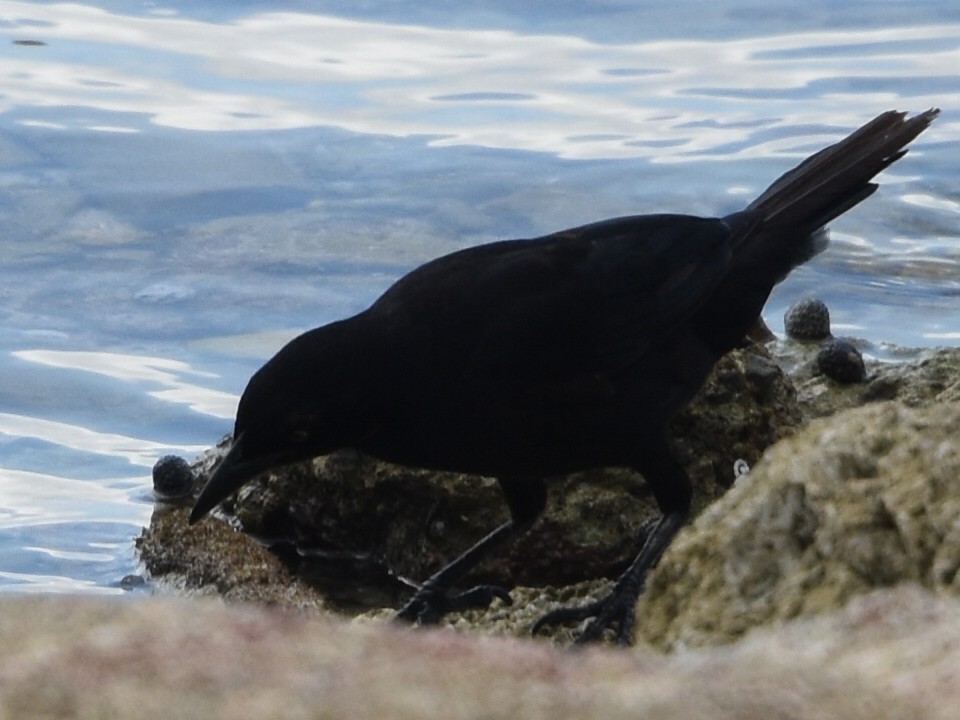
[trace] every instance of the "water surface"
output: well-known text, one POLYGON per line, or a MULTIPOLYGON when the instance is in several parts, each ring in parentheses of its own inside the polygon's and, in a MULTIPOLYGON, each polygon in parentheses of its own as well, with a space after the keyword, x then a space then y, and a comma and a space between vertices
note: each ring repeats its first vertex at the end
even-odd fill
POLYGON ((137 571, 132 540, 152 512, 149 467, 168 451, 191 457, 230 431, 238 393, 257 366, 296 332, 361 310, 402 273, 439 254, 498 238, 531 236, 610 216, 659 210, 717 215, 739 208, 798 160, 886 109, 944 108, 944 114, 905 160, 883 175, 881 192, 834 225, 832 248, 778 288, 765 314, 776 329, 786 305, 808 292, 824 297, 840 330, 869 340, 919 346, 956 343, 960 335, 960 189, 960 73, 960 9, 955 2, 909 3, 673 3, 655 8, 597 2, 530 5, 489 0, 452 14, 447 3, 237 2, 56 4, 0 2, 0 590, 122 592, 120 579, 137 571))

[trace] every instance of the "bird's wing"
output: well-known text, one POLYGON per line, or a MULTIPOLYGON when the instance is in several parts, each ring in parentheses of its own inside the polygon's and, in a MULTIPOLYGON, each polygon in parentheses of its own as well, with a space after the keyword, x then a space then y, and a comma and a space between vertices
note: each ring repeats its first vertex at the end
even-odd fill
POLYGON ((651 215, 613 220, 588 226, 580 230, 584 237, 596 238, 595 249, 584 269, 589 283, 603 291, 598 324, 602 330, 597 339, 599 356, 605 371, 614 371, 629 365, 662 342, 663 338, 681 329, 698 308, 708 301, 728 271, 733 251, 730 227, 718 219, 673 215, 651 215))
POLYGON ((433 346, 448 355, 446 362, 472 365, 474 370, 498 379, 519 382, 559 380, 615 372, 653 348, 663 337, 685 322, 710 296, 727 271, 730 259, 730 230, 721 220, 672 215, 649 215, 614 219, 531 240, 502 241, 454 253, 427 264, 402 279, 375 304, 375 311, 402 313, 405 322, 435 336, 433 346))

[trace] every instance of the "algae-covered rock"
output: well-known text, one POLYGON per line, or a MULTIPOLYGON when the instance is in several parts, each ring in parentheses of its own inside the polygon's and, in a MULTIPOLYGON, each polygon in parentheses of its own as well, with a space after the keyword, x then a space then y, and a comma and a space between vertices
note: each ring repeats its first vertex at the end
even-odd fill
POLYGON ((207 523, 187 528, 188 511, 184 508, 159 507, 153 514, 150 525, 136 541, 138 551, 151 577, 166 589, 188 594, 203 594, 218 595, 233 601, 246 601, 322 610, 327 608, 326 599, 290 573, 277 557, 246 536, 240 534, 224 523, 207 523))
POLYGON ((638 632, 643 639, 663 649, 731 641, 749 629, 769 622, 827 612, 870 590, 909 581, 960 596, 960 404, 937 405, 914 410, 893 402, 868 406, 811 423, 810 427, 772 447, 751 473, 679 535, 648 580, 647 591, 638 604, 638 632))

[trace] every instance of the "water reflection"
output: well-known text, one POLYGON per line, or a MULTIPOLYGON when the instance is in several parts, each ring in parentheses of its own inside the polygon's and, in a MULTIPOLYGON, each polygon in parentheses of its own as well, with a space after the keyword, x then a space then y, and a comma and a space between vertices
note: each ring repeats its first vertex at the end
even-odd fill
MULTIPOLYGON (((134 571, 133 538, 148 521, 151 510, 148 470, 159 456, 173 451, 191 458, 208 447, 204 444, 184 444, 95 429, 102 426, 140 430, 155 438, 162 434, 164 413, 148 410, 147 397, 163 405, 183 408, 178 415, 181 424, 185 418, 206 415, 220 420, 233 416, 236 396, 201 385, 217 377, 180 361, 133 354, 36 349, 13 351, 10 356, 33 367, 67 372, 76 392, 61 394, 53 382, 36 373, 13 373, 6 365, 0 385, 0 398, 14 402, 20 394, 32 401, 32 414, 0 411, 0 591, 23 590, 46 592, 122 593, 121 578, 134 571), (131 390, 122 407, 111 407, 109 396, 100 410, 94 404, 74 422, 41 416, 52 411, 65 416, 78 415, 83 376, 101 376, 131 390), (131 410, 145 414, 147 425, 122 420, 131 410), (43 396, 52 396, 54 408, 44 407, 43 396)), ((207 432, 191 430, 188 422, 185 434, 203 439, 207 432)))
POLYGON ((119 589, 103 586, 92 580, 87 580, 75 577, 60 575, 45 575, 34 572, 26 573, 19 573, 0 570, 0 592, 25 591, 47 593, 75 593, 109 595, 115 595, 121 593, 119 589))
MULTIPOLYGON (((182 380, 182 376, 187 375, 202 378, 216 378, 216 374, 195 370, 185 363, 168 359, 115 353, 42 350, 24 350, 11 353, 16 358, 52 367, 86 371, 106 376, 121 381, 142 381, 161 385, 164 389, 148 391, 148 396, 167 401, 186 405, 191 411, 226 419, 234 416, 238 398, 234 395, 182 380)), ((96 447, 119 447, 129 438, 117 442, 107 439, 95 443, 96 447)), ((154 452, 163 446, 156 444, 146 444, 147 449, 154 452)), ((0 432, 2 432, 3 414, 0 412, 0 432)), ((78 432, 75 427, 68 432, 78 432)))
POLYGON ((944 198, 935 197, 925 194, 916 194, 910 193, 902 196, 901 198, 904 202, 917 206, 960 215, 960 201, 952 200, 944 198))
MULTIPOLYGON (((68 118, 24 117, 21 122, 48 129, 73 127, 102 132, 137 132, 144 128, 138 114, 159 125, 204 131, 272 130, 314 126, 338 127, 355 133, 434 136, 434 145, 470 144, 551 152, 566 157, 655 157, 662 162, 729 154, 797 155, 865 119, 864 107, 885 108, 909 96, 912 108, 960 105, 956 68, 960 67, 959 24, 744 37, 726 41, 686 40, 604 44, 573 36, 523 34, 498 30, 463 30, 356 20, 298 13, 259 13, 221 25, 176 17, 134 17, 80 5, 41 5, 11 2, 2 4, 10 37, 46 43, 42 46, 9 45, 5 52, 0 108, 81 108, 68 118), (820 131, 798 140, 792 131, 776 142, 755 143, 757 133, 807 125, 820 131), (128 114, 125 124, 91 123, 83 118, 82 107, 128 114), (754 109, 729 100, 763 99, 766 117, 758 121, 754 109), (709 128, 696 124, 706 115, 715 121, 709 128)), ((957 129, 941 122, 931 135, 957 138, 957 129)))
MULTIPOLYGON (((132 510, 139 505, 131 498, 131 488, 140 485, 141 479, 95 483, 85 480, 6 468, 0 468, 0 530, 28 525, 33 526, 63 523, 67 521, 105 522, 130 521, 132 510)), ((135 514, 145 516, 141 508, 135 514)))
MULTIPOLYGON (((0 433, 22 438, 35 438, 59 447, 78 451, 95 453, 121 459, 135 465, 151 467, 159 455, 171 448, 166 444, 148 441, 121 435, 98 432, 76 425, 47 420, 29 416, 0 413, 0 433)), ((181 447, 184 452, 198 453, 207 446, 197 445, 181 447)))

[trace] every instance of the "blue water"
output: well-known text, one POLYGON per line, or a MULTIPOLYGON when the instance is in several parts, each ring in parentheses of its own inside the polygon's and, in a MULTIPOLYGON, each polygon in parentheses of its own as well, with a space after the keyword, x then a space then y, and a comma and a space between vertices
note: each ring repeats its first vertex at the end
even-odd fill
POLYGON ((905 160, 883 176, 881 192, 834 225, 833 247, 778 288, 766 316, 775 329, 786 306, 805 292, 823 296, 840 331, 880 343, 923 346, 960 343, 960 4, 950 2, 676 2, 665 4, 618 2, 511 3, 489 0, 452 13, 448 2, 232 2, 59 4, 0 2, 0 590, 122 593, 120 578, 138 572, 132 541, 151 514, 150 466, 165 452, 192 457, 230 431, 237 396, 256 367, 297 331, 359 311, 400 274, 437 255, 492 239, 534 235, 613 215, 658 211, 717 214, 738 208, 799 159, 886 109, 944 108, 944 114, 905 160))

